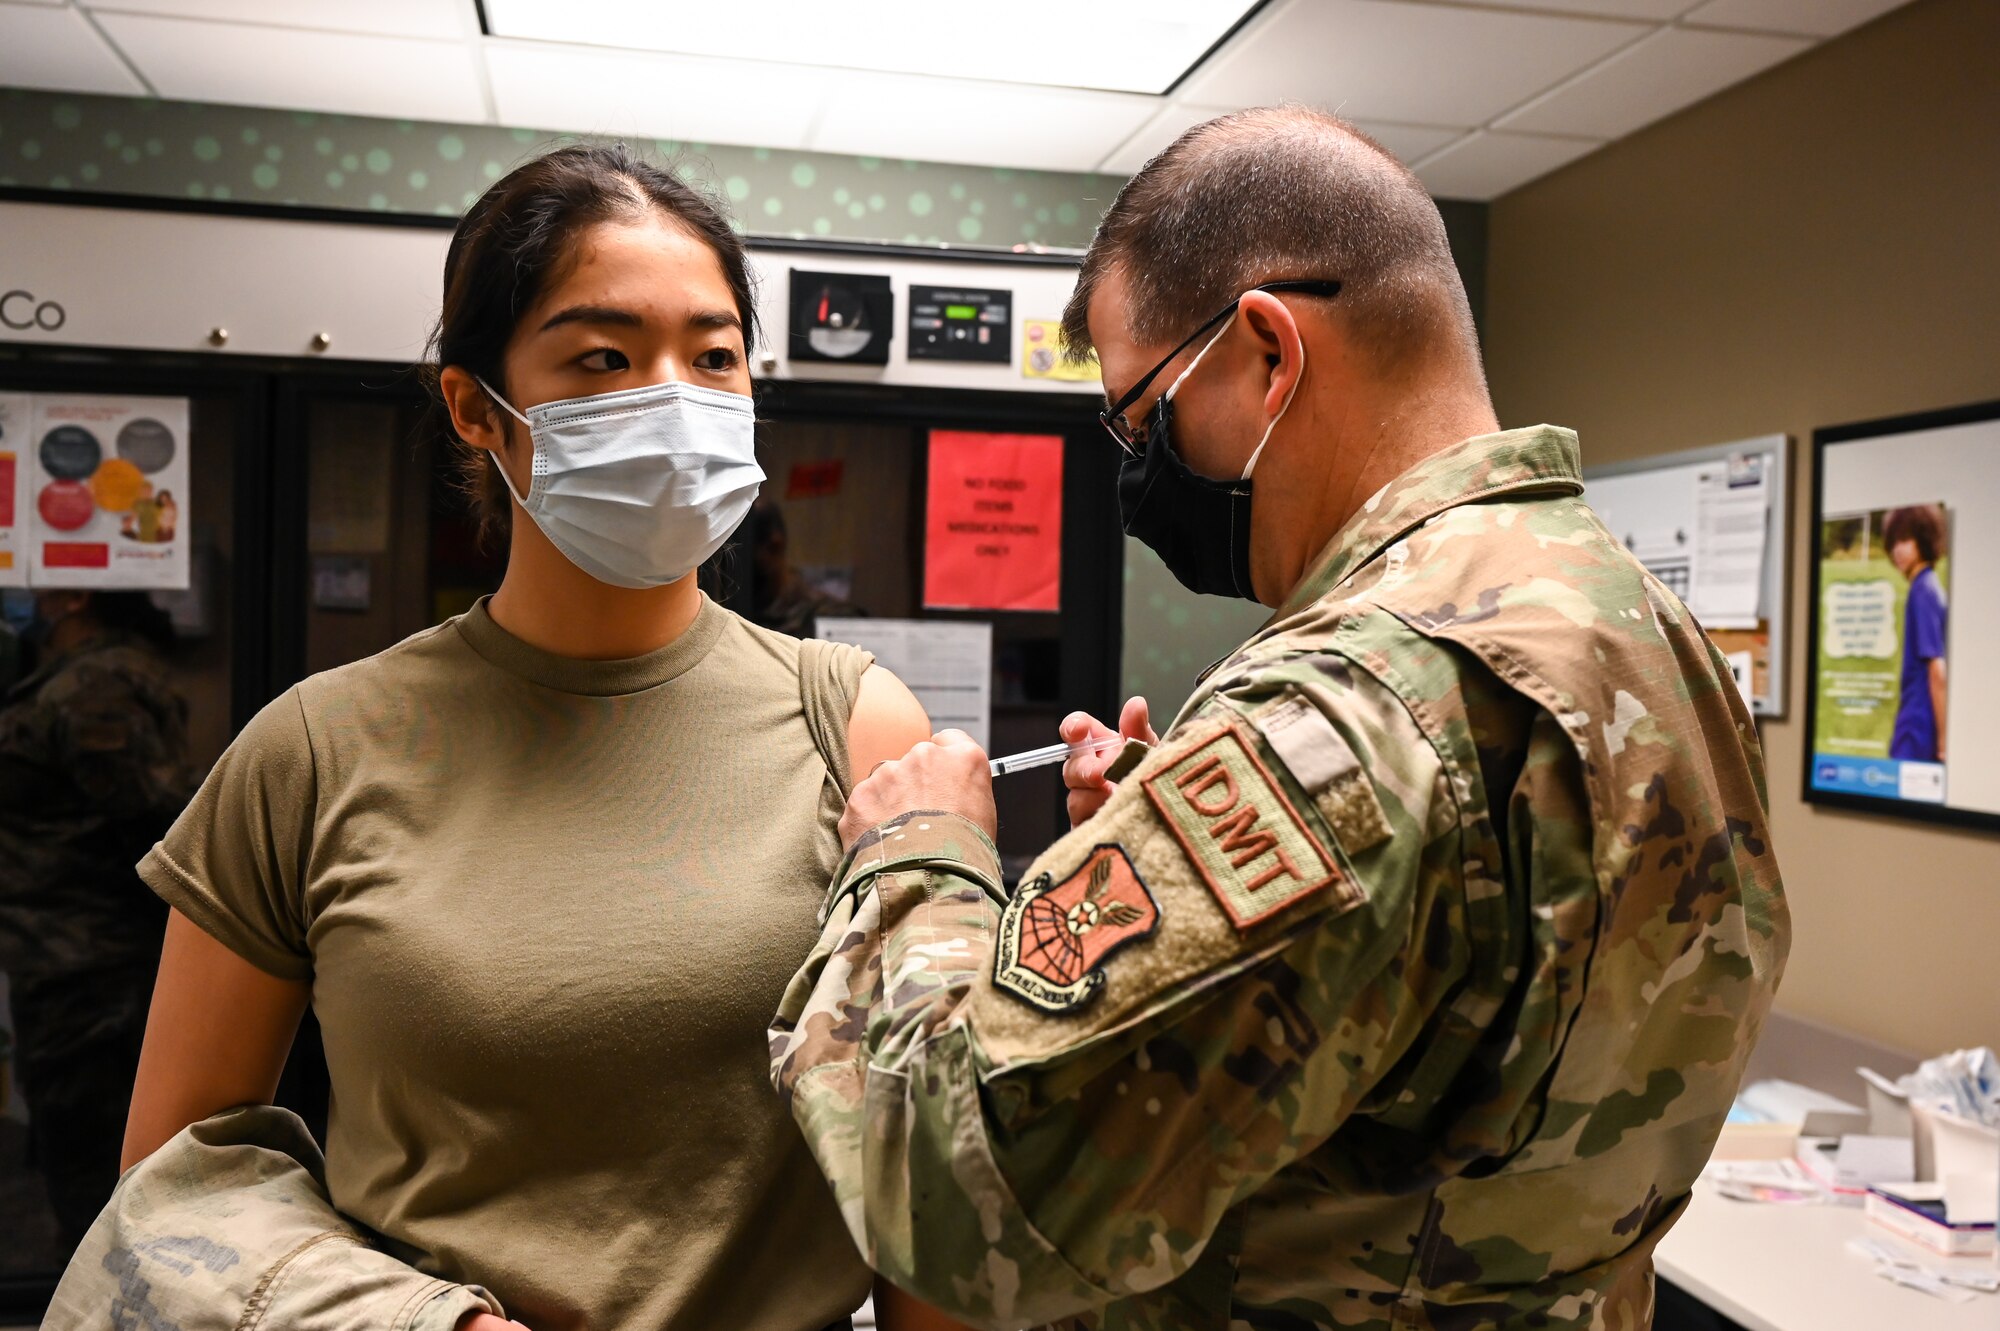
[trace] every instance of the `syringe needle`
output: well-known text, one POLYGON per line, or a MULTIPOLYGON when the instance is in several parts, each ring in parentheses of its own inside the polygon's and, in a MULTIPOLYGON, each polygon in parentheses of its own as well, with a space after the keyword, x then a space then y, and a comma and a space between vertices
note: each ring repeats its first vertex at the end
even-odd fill
POLYGON ((990 774, 994 777, 1064 762, 1072 757, 1101 752, 1122 746, 1126 741, 1124 736, 1108 735, 1072 743, 1060 743, 992 759, 989 763, 990 774))

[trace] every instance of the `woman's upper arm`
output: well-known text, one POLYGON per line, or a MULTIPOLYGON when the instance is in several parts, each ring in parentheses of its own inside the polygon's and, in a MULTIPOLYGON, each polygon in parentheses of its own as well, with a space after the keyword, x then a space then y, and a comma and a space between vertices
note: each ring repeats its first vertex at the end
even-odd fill
POLYGON ((270 1102, 310 993, 309 982, 277 978, 250 964, 175 910, 170 917, 127 1122, 121 1169, 145 1157, 186 1126, 231 1106, 270 1102))
POLYGON ((930 721, 921 703, 895 675, 879 666, 870 666, 862 676, 849 724, 850 769, 856 782, 866 778, 877 764, 903 757, 914 745, 932 736, 930 721))

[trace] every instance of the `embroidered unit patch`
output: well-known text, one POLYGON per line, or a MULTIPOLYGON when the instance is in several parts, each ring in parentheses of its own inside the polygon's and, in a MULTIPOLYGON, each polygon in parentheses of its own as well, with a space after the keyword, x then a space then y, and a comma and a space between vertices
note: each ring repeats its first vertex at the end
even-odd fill
POLYGON ((1239 730, 1233 725, 1145 781, 1148 795, 1235 926, 1243 931, 1310 894, 1341 881, 1339 872, 1239 730))
POLYGON ((1124 850, 1116 844, 1100 845, 1059 884, 1046 872, 1023 886, 1003 912, 996 942, 994 980, 996 987, 1041 1009, 1057 1013, 1076 1011, 1101 990, 1106 979, 1100 965, 1113 950, 1154 933, 1160 918, 1160 909, 1124 850))

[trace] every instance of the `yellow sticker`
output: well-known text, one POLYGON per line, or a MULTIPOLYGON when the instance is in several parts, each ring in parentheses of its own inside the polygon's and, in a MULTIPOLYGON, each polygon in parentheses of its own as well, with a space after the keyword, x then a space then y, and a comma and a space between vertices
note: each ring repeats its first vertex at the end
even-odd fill
POLYGON ((1062 355, 1061 327, 1059 321, 1027 319, 1023 321, 1022 373, 1025 378, 1084 383, 1101 383, 1101 373, 1094 350, 1083 362, 1072 362, 1062 355))

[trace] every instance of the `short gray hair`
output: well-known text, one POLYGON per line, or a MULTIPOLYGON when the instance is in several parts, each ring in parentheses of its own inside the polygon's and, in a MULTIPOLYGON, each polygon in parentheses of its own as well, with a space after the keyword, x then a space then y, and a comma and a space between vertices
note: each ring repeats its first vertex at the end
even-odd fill
POLYGON ((1469 304, 1438 208, 1413 174, 1365 133, 1332 115, 1306 107, 1284 106, 1236 111, 1193 127, 1153 158, 1120 189, 1091 242, 1063 318, 1064 349, 1075 358, 1091 350, 1088 305, 1107 271, 1122 271, 1130 294, 1125 317, 1129 334, 1142 343, 1173 342, 1246 290, 1265 282, 1286 279, 1338 279, 1342 309, 1381 369, 1395 369, 1439 352, 1466 354, 1477 367, 1477 339, 1469 304))

